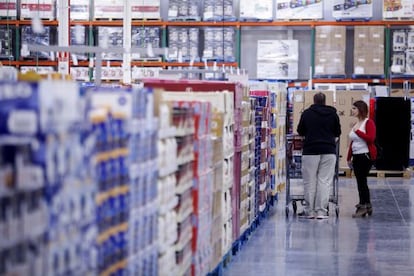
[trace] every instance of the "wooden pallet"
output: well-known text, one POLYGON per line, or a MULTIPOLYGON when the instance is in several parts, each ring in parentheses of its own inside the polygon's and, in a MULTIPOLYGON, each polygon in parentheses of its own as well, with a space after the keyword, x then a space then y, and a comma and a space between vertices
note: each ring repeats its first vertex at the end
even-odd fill
POLYGON ((160 18, 132 18, 132 20, 131 18, 132 22, 137 22, 135 21, 140 22, 144 21, 151 22, 160 22, 163 20, 160 18))
POLYGON ((369 176, 371 176, 379 178, 394 177, 411 178, 412 171, 409 169, 401 171, 396 171, 378 170, 372 170, 369 172, 369 176))
MULTIPOLYGON (((411 178, 412 170, 410 169, 405 170, 401 171, 397 171, 381 170, 372 169, 369 173, 369 177, 385 178, 390 177, 394 177, 411 178)), ((349 168, 339 168, 339 176, 343 176, 349 178, 355 176, 354 171, 349 168)))

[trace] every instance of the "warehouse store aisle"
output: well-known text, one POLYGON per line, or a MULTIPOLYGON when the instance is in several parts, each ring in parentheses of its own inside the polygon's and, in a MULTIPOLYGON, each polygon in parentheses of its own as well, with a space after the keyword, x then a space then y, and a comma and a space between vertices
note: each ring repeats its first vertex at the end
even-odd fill
MULTIPOLYGON (((307 219, 299 218, 290 211, 288 219, 285 215, 285 193, 280 194, 280 199, 267 219, 266 218, 224 270, 224 276, 238 275, 326 275, 413 275, 414 263, 414 203, 414 180, 399 178, 369 178, 369 184, 371 191, 371 198, 374 210, 372 217, 368 217, 355 219, 351 217, 358 199, 355 178, 339 178, 339 200, 340 212, 338 220, 332 210, 329 219, 325 220, 307 219)), ((297 211, 301 211, 300 203, 297 211)))

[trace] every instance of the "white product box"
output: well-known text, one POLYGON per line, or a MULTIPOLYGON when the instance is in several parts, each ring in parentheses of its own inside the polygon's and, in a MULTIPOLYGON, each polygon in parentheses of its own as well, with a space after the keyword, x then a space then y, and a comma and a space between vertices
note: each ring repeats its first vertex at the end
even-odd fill
POLYGON ((406 49, 407 45, 407 33, 403 30, 398 30, 400 31, 395 31, 393 34, 393 43, 392 48, 393 46, 393 51, 403 51, 406 49))
POLYGON ((407 51, 406 54, 406 68, 405 73, 409 75, 414 75, 414 52, 410 51, 407 51))
POLYGON ((414 5, 412 0, 397 0, 399 1, 391 0, 383 0, 383 17, 384 19, 397 18, 412 18, 414 15, 414 5))
POLYGON ((30 71, 33 71, 39 74, 47 74, 52 73, 57 71, 51 66, 24 66, 20 67, 20 73, 26 73, 30 71))
POLYGON ((17 15, 17 0, 0 0, 0 17, 14 17, 14 19, 17 15))
POLYGON ((407 32, 407 50, 410 51, 414 51, 414 31, 411 31, 407 32))
POLYGON ((72 78, 73 79, 79 81, 89 81, 89 68, 87 67, 71 67, 70 70, 70 74, 72 78))
POLYGON ((132 79, 136 79, 153 78, 158 78, 159 76, 159 72, 163 69, 160 67, 133 67, 132 70, 132 79))
POLYGON ((70 3, 70 19, 73 20, 89 20, 90 18, 90 8, 89 1, 81 0, 71 0, 70 3))
POLYGON ((333 4, 333 8, 332 13, 333 17, 337 19, 348 19, 359 18, 368 19, 372 18, 373 14, 373 5, 372 1, 354 1, 338 0, 334 0, 332 4, 333 4))
POLYGON ((160 9, 160 0, 132 0, 131 2, 131 6, 132 12, 131 17, 134 19, 159 19, 161 18, 160 9))
MULTIPOLYGON (((122 80, 123 78, 123 71, 122 67, 102 67, 102 72, 101 79, 104 80, 122 80)), ((96 72, 94 70, 94 78, 96 72)))
POLYGON ((284 20, 289 19, 323 19, 323 0, 298 1, 282 0, 276 0, 276 19, 280 19, 284 20))
POLYGON ((95 0, 94 3, 94 18, 97 19, 101 18, 104 19, 120 19, 124 18, 124 1, 122 0, 95 0))
POLYGON ((264 79, 298 79, 298 40, 258 40, 257 65, 257 78, 264 79))
POLYGON ((267 20, 271 21, 273 18, 273 0, 240 0, 240 19, 249 20, 267 20))
POLYGON ((51 0, 22 0, 20 4, 20 16, 22 19, 27 18, 32 18, 36 16, 37 16, 42 19, 46 19, 53 20, 55 19, 55 1, 51 0))

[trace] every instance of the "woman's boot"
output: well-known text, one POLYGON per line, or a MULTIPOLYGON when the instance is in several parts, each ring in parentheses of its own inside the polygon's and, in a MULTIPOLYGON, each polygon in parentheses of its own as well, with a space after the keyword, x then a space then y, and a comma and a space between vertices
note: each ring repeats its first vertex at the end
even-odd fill
POLYGON ((366 203, 367 213, 370 217, 371 216, 373 212, 373 209, 371 203, 368 203, 367 205, 366 203))
POLYGON ((367 205, 360 205, 357 209, 355 213, 355 214, 352 215, 353 218, 364 217, 368 214, 368 210, 366 206, 367 205))

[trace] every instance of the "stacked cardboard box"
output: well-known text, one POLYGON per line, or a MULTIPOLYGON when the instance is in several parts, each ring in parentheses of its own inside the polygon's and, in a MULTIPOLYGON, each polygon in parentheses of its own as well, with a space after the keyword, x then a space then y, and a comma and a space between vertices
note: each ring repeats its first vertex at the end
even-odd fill
POLYGON ((316 29, 315 54, 315 75, 337 75, 344 76, 345 72, 346 28, 345 26, 317 26, 316 29))
POLYGON ((354 29, 355 30, 354 37, 354 74, 359 75, 384 75, 384 28, 381 26, 355 26, 354 29))

